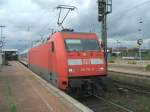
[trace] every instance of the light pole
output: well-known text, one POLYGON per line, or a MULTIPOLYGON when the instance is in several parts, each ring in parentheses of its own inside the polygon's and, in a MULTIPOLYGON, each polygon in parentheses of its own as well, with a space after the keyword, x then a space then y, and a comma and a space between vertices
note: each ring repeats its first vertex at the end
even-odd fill
POLYGON ((121 43, 118 39, 117 42, 117 53, 118 57, 120 53, 120 45, 121 43))
POLYGON ((0 25, 1 31, 1 32, 0 45, 0 52, 2 52, 3 44, 4 44, 3 39, 3 28, 7 27, 4 25, 0 25))
POLYGON ((138 29, 139 33, 140 34, 142 38, 140 39, 138 39, 137 43, 139 46, 139 57, 141 61, 142 59, 141 44, 142 45, 143 44, 143 40, 141 39, 145 36, 144 35, 142 31, 142 26, 143 22, 142 18, 140 18, 139 23, 141 28, 138 29))
POLYGON ((28 42, 28 47, 31 48, 32 48, 32 44, 31 35, 31 25, 29 25, 27 26, 27 30, 28 42))

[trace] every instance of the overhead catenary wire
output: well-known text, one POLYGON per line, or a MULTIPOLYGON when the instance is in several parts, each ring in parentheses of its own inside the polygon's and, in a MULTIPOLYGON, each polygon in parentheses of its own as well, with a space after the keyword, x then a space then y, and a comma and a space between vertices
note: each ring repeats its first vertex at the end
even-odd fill
MULTIPOLYGON (((146 4, 149 3, 150 3, 150 0, 143 2, 134 6, 133 7, 126 10, 122 11, 123 13, 118 17, 123 17, 124 16, 128 13, 134 10, 139 7, 141 7, 141 6, 146 4)), ((45 10, 41 15, 40 18, 39 17, 38 20, 42 20, 40 19, 41 17, 42 19, 45 14, 45 12, 48 10, 45 10), (43 15, 43 16, 42 16, 42 15, 43 15)), ((44 30, 46 26, 49 26, 49 24, 46 24, 46 25, 42 27, 41 31, 43 31, 43 28, 44 30)), ((70 1, 69 5, 73 3, 75 0, 71 0, 73 1, 70 1)), ((48 6, 50 6, 49 4, 48 6)), ((54 7, 53 9, 55 9, 54 7)), ((51 4, 51 3, 50 2, 50 4, 51 4)))
MULTIPOLYGON (((128 18, 127 17, 129 18, 131 15, 133 18, 133 12, 136 12, 134 11, 139 12, 141 11, 137 9, 144 7, 142 6, 149 5, 150 4, 150 0, 146 0, 146 1, 139 3, 138 3, 132 7, 129 8, 121 11, 121 12, 116 13, 110 16, 114 16, 115 18, 115 20, 119 20, 119 22, 123 21, 125 18, 124 17, 128 18)), ((139 15, 137 13, 134 17, 135 19, 135 16, 141 16, 140 17, 140 18, 143 18, 142 15, 139 15)), ((133 34, 137 34, 137 29, 136 32, 133 34)), ((139 17, 137 17, 138 19, 139 17)))
MULTIPOLYGON (((130 8, 121 12, 124 12, 121 14, 119 14, 119 18, 121 18, 125 16, 130 12, 146 4, 150 3, 150 0, 146 1, 145 1, 130 8)), ((42 34, 42 31, 44 35, 45 31, 42 30, 49 28, 52 23, 56 22, 55 21, 51 21, 51 24, 49 23, 50 24, 46 24, 42 27, 40 31, 41 31, 42 34)), ((41 18, 45 17, 43 16, 47 14, 44 13, 48 10, 46 10, 40 15, 44 15, 39 17, 41 18)), ((70 1, 69 5, 73 3, 75 0, 71 0, 73 1, 70 1)), ((37 18, 40 20, 42 19, 37 18)), ((53 7, 53 9, 54 9, 54 8, 53 7)), ((118 13, 117 12, 117 14, 118 14, 118 13)), ((39 20, 39 22, 40 22, 40 21, 39 20)))
MULTIPOLYGON (((44 29, 48 26, 49 29, 50 23, 49 23, 45 25, 44 25, 41 30, 42 33, 44 29)), ((76 0, 72 0, 67 4, 70 5, 75 1, 76 3, 76 0)), ((53 7, 52 10, 55 10, 56 8, 57 7, 53 7)), ((44 14, 47 10, 46 10, 42 13, 44 14)), ((44 17, 42 16, 41 16, 39 17, 44 17)), ((54 20, 53 23, 55 22, 54 20)), ((50 4, 51 6, 51 3, 50 4)), ((40 19, 39 18, 39 20, 40 20, 40 19)), ((52 24, 52 23, 51 22, 51 24, 52 24)))
POLYGON ((119 15, 117 12, 114 16, 118 15, 117 18, 119 19, 124 17, 128 15, 127 14, 133 11, 138 11, 135 9, 142 7, 143 5, 147 5, 150 4, 150 0, 146 0, 148 1, 145 1, 130 8, 122 11, 120 13, 119 11, 119 15))

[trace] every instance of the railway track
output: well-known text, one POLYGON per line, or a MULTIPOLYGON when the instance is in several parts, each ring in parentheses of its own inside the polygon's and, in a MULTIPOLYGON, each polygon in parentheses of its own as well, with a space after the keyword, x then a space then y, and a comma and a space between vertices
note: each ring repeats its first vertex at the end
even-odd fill
MULTIPOLYGON (((82 103, 90 108, 95 112, 137 112, 135 107, 131 108, 132 107, 128 107, 128 105, 124 105, 119 103, 117 103, 110 98, 104 97, 106 96, 100 96, 95 94, 91 94, 91 92, 88 97, 85 97, 80 100, 81 102, 82 103)), ((113 84, 112 84, 116 90, 118 94, 125 98, 129 96, 131 97, 135 95, 135 96, 139 95, 140 96, 147 95, 149 98, 150 94, 150 90, 146 88, 141 87, 129 84, 122 83, 118 81, 114 81, 113 79, 113 84)), ((132 99, 129 100, 129 101, 131 100, 132 103, 132 99)), ((115 91, 114 94, 116 93, 115 91)))
MULTIPOLYGON (((117 102, 117 103, 113 100, 110 98, 104 97, 106 96, 101 96, 94 94, 89 93, 88 95, 79 99, 76 100, 80 101, 83 104, 87 106, 95 112, 137 112, 135 108, 128 107, 128 105, 124 105, 117 102)), ((136 86, 135 85, 127 84, 117 81, 112 80, 113 84, 112 84, 116 89, 119 94, 120 91, 126 94, 126 93, 130 94, 132 92, 134 94, 150 95, 150 91, 147 89, 136 86)))
POLYGON ((111 75, 115 74, 116 75, 121 75, 129 77, 138 78, 149 78, 150 80, 150 75, 145 74, 141 74, 137 73, 139 74, 135 73, 129 73, 125 72, 113 71, 109 70, 111 71, 108 71, 108 74, 111 75))
POLYGON ((116 85, 116 88, 124 89, 138 93, 149 95, 150 95, 150 75, 146 75, 134 74, 129 73, 115 72, 114 71, 112 72, 112 71, 107 73, 109 73, 109 76, 112 80, 114 84, 115 87, 116 85))
POLYGON ((109 75, 108 75, 114 82, 119 83, 116 85, 120 85, 124 87, 124 89, 127 85, 127 89, 132 90, 136 90, 138 92, 139 90, 142 91, 144 90, 145 93, 149 93, 150 89, 150 75, 146 75, 134 74, 129 73, 128 75, 128 73, 114 72, 108 72, 109 75))
POLYGON ((85 98, 80 99, 80 102, 92 109, 94 112, 135 112, 129 108, 118 104, 114 102, 104 98, 105 97, 103 97, 96 95, 90 95, 87 97, 83 97, 85 98))
POLYGON ((119 109, 119 111, 133 112, 134 111, 126 107, 113 102, 106 99, 97 95, 92 95, 94 96, 100 100, 101 100, 119 109))
POLYGON ((118 90, 123 91, 129 91, 139 94, 149 95, 150 97, 150 89, 145 87, 141 87, 136 85, 133 85, 125 83, 119 81, 113 80, 114 84, 114 85, 118 90))

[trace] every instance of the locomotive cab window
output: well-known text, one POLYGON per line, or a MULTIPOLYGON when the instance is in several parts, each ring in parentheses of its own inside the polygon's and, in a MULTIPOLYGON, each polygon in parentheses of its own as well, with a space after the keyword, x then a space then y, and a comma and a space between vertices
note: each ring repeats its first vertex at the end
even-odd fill
POLYGON ((100 49, 99 45, 97 41, 98 40, 92 39, 65 39, 65 41, 66 47, 68 51, 99 51, 100 49))

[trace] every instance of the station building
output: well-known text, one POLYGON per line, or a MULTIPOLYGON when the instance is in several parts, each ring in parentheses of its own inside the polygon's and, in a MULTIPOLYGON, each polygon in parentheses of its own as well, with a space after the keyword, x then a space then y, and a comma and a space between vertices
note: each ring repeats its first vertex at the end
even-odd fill
POLYGON ((14 60, 18 60, 18 50, 16 49, 3 49, 2 51, 5 55, 6 60, 10 60, 8 61, 14 60))
POLYGON ((4 65, 7 64, 7 61, 16 60, 18 60, 18 50, 16 49, 2 49, 2 52, 0 54, 0 65, 4 65))

